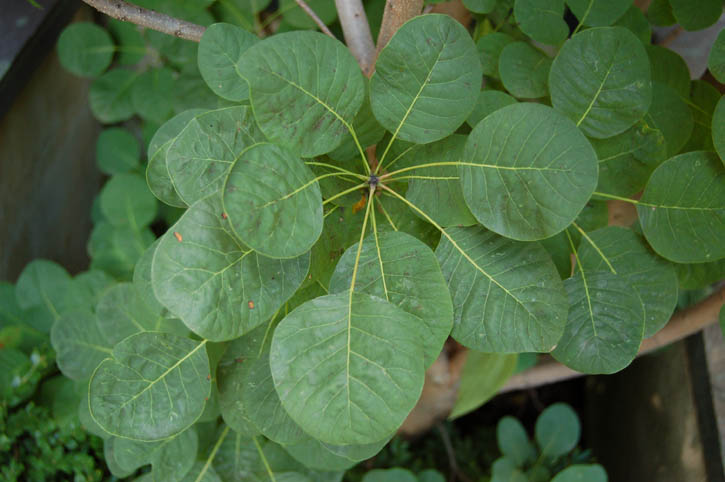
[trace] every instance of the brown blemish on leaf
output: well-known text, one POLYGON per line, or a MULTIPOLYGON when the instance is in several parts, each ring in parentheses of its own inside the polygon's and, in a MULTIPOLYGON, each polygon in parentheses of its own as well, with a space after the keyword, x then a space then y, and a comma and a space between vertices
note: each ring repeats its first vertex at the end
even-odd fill
POLYGON ((179 232, 175 232, 173 233, 178 242, 182 242, 183 239, 181 234, 179 232))

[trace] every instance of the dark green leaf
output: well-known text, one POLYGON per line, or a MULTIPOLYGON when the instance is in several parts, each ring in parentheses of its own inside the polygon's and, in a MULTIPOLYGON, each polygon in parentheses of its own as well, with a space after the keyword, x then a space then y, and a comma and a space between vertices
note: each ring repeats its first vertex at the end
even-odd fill
POLYGON ((689 0, 669 0, 672 8, 672 13, 679 24, 686 30, 691 31, 704 29, 716 23, 723 12, 723 6, 721 0, 700 0, 696 2, 689 0))
POLYGON ((388 469, 374 469, 367 472, 364 475, 361 482, 418 482, 417 479, 413 473, 406 469, 400 468, 392 468, 388 469))
POLYGON ((683 58, 677 53, 667 48, 657 45, 647 45, 646 48, 650 63, 652 81, 661 83, 669 86, 676 90, 679 95, 684 99, 688 99, 690 94, 690 74, 689 69, 683 58))
POLYGON ((477 50, 482 67, 482 71, 486 75, 499 78, 499 61, 501 53, 505 46, 515 41, 510 35, 499 32, 493 32, 480 38, 476 44, 477 50))
POLYGON ((644 45, 650 44, 652 35, 652 29, 649 22, 640 8, 635 5, 631 5, 625 14, 616 21, 614 25, 624 27, 633 32, 644 45))
POLYGON ((96 160, 99 168, 102 172, 111 175, 122 173, 134 170, 140 165, 140 147, 137 140, 132 133, 125 129, 116 127, 103 130, 98 138, 96 145, 96 160))
POLYGON ((546 96, 548 92, 547 83, 552 61, 541 51, 526 42, 521 41, 511 43, 505 46, 501 53, 499 61, 499 73, 504 86, 513 96, 520 98, 537 98, 546 96))
POLYGON ((634 0, 565 0, 574 14, 579 20, 581 24, 594 27, 610 26, 625 13, 632 4, 634 0))
POLYGON ((139 26, 128 22, 125 22, 111 18, 107 18, 107 25, 110 32, 116 40, 118 45, 117 49, 118 53, 117 62, 122 65, 132 65, 137 63, 146 55, 146 44, 141 34, 139 26))
MULTIPOLYGON (((280 0, 280 11, 284 12, 283 17, 286 22, 295 27, 301 29, 318 29, 317 25, 313 19, 297 4, 295 0, 280 0)), ((311 0, 306 2, 324 24, 330 24, 335 20, 337 13, 334 3, 327 0, 311 0)))
POLYGON ((486 14, 492 12, 496 5, 497 0, 463 0, 463 3, 468 10, 475 13, 486 14))
POLYGON ((712 117, 712 130, 713 144, 721 160, 725 163, 725 101, 723 101, 724 96, 718 103, 712 117))
POLYGON ((597 464, 587 465, 581 465, 577 464, 568 467, 556 475, 550 482, 607 482, 608 480, 607 474, 603 467, 597 464))
POLYGON ((645 123, 650 127, 661 131, 666 143, 666 153, 668 158, 678 154, 691 136, 694 125, 692 112, 686 103, 676 90, 669 86, 655 81, 652 85, 652 102, 648 112, 644 118, 645 123))
POLYGON ((471 127, 475 127, 478 123, 490 114, 508 105, 516 103, 516 99, 505 93, 497 90, 484 90, 480 92, 478 100, 474 109, 466 121, 471 127))
POLYGON ((139 74, 124 69, 113 69, 94 80, 90 87, 89 97, 90 107, 93 114, 100 122, 108 124, 129 120, 134 114, 134 109, 131 94, 133 86, 139 74))
POLYGON ((708 68, 711 74, 721 83, 725 83, 725 30, 721 30, 711 48, 708 59, 708 68))
POLYGON ((683 153, 696 150, 713 150, 713 137, 711 132, 712 116, 721 96, 720 92, 710 83, 702 80, 696 80, 691 82, 691 87, 690 96, 688 104, 692 110, 694 121, 694 128, 690 139, 683 149, 683 153))
POLYGON ((521 30, 537 42, 554 45, 564 41, 569 35, 569 28, 567 24, 564 20, 564 11, 565 9, 564 0, 516 0, 514 4, 514 14, 521 30))
POLYGON ((206 83, 213 92, 228 100, 238 102, 249 98, 249 90, 247 82, 240 74, 237 65, 248 48, 258 42, 257 37, 242 29, 230 24, 219 23, 212 25, 206 29, 199 44, 198 59, 199 70, 206 83))

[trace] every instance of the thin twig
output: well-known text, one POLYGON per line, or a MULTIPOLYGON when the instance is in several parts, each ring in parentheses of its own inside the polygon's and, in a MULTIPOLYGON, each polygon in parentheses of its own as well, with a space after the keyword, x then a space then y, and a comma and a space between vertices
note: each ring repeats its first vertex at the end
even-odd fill
POLYGON ((99 11, 113 18, 138 25, 177 37, 197 42, 199 42, 205 30, 205 27, 160 13, 153 10, 146 9, 122 0, 82 0, 87 4, 99 11))
POLYGON ((396 31, 407 21, 421 13, 423 8, 424 0, 387 0, 377 41, 377 55, 382 50, 396 31))
POLYGON ((454 449, 448 432, 442 422, 437 422, 436 427, 440 434, 446 451, 449 463, 450 471, 448 482, 455 482, 457 477, 466 482, 472 482, 470 478, 459 469, 454 449))
POLYGON ((337 39, 334 35, 319 17, 304 0, 296 0, 297 5, 315 22, 322 32, 334 39, 337 39))
POLYGON ((372 72, 375 59, 375 47, 373 43, 370 27, 361 0, 335 0, 338 15, 346 43, 351 52, 358 62, 363 73, 369 77, 372 72))

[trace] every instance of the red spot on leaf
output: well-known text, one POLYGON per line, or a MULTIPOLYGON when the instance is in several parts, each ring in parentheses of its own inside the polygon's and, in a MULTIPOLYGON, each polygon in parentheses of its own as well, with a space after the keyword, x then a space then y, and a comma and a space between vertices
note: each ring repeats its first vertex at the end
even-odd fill
POLYGON ((248 303, 249 310, 250 309, 254 309, 255 306, 253 301, 250 300, 248 303))
POLYGON ((177 232, 175 232, 173 233, 178 242, 182 242, 183 239, 181 234, 177 232))

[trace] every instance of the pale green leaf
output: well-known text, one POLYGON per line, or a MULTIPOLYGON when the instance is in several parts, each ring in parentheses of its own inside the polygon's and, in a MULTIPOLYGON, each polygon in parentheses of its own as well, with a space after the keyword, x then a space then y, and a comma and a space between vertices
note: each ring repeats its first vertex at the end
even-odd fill
POLYGON ((262 130, 270 140, 290 147, 305 157, 312 157, 330 152, 340 144, 362 104, 364 93, 363 76, 355 60, 343 44, 318 32, 290 32, 271 36, 248 49, 238 65, 241 74, 249 82, 250 98, 256 120, 262 130))
POLYGON ((654 171, 637 206, 637 210, 645 237, 659 255, 678 263, 695 263, 715 261, 725 256, 725 245, 722 241, 725 237, 725 167, 714 153, 699 151, 675 156, 662 164, 654 171))
POLYGON ((96 316, 87 311, 71 311, 66 313, 54 323, 50 333, 52 346, 56 353, 56 362, 64 375, 69 378, 80 381, 89 379, 98 365, 111 353, 111 346, 103 336, 97 325, 96 316))
POLYGON ((90 87, 89 98, 91 111, 96 118, 103 123, 109 124, 128 120, 133 116, 134 110, 131 93, 134 84, 139 74, 124 69, 113 69, 94 80, 90 87))
POLYGON ((259 144, 244 151, 235 162, 224 185, 223 192, 224 212, 228 214, 231 228, 241 241, 259 253, 275 258, 290 258, 297 257, 309 251, 320 235, 323 227, 322 202, 319 186, 310 169, 291 150, 272 144, 259 144))
POLYGON ((139 175, 131 173, 124 173, 113 176, 104 186, 100 194, 100 205, 104 218, 114 226, 137 231, 149 225, 155 219, 157 207, 157 201, 149 191, 146 183, 139 175))
POLYGON ((219 23, 212 25, 206 29, 199 44, 198 57, 198 64, 200 73, 211 90, 218 95, 228 100, 238 102, 249 98, 249 88, 247 82, 240 74, 237 65, 248 48, 258 42, 258 38, 245 30, 230 24, 219 23))
POLYGON ((574 220, 591 196, 597 183, 597 165, 596 154, 587 140, 570 120, 547 106, 531 103, 519 103, 502 108, 488 116, 477 125, 469 136, 459 170, 465 199, 473 214, 481 224, 498 233, 514 239, 530 241, 547 238, 561 231, 574 220))
POLYGON ((448 418, 452 420, 473 411, 481 406, 493 397, 513 373, 517 365, 517 354, 497 354, 481 353, 474 350, 469 350, 466 355, 466 359, 460 379, 460 383, 455 404, 448 418))
POLYGON ((449 287, 454 307, 454 325, 452 336, 464 345, 480 351, 491 352, 539 352, 550 351, 559 339, 564 329, 568 304, 561 280, 548 253, 539 244, 518 242, 501 237, 480 227, 465 228, 448 228, 437 249, 436 254, 449 287))
POLYGON ((240 244, 232 233, 222 208, 219 195, 196 202, 162 238, 154 255, 151 277, 154 293, 160 302, 197 334, 213 341, 222 341, 236 338, 268 320, 294 293, 304 280, 309 268, 309 254, 291 259, 273 259, 265 257, 240 244))
POLYGON ((574 14, 582 24, 589 26, 598 27, 611 25, 625 13, 632 4, 634 0, 566 0, 566 2, 574 14))
POLYGON ((418 319, 390 303, 363 293, 342 293, 318 298, 301 305, 283 319, 275 331, 270 359, 273 378, 283 406, 304 431, 321 441, 339 445, 372 443, 381 440, 399 427, 415 404, 421 392, 424 378, 423 347, 419 334, 422 330, 418 319))
POLYGON ((546 408, 537 419, 535 426, 535 438, 543 456, 550 457, 557 457, 566 454, 576 446, 579 440, 581 432, 581 426, 578 417, 572 408, 568 405, 564 403, 556 403, 546 408))
POLYGON ((497 78, 499 77, 499 60, 504 47, 513 42, 514 38, 507 34, 500 32, 492 32, 480 38, 476 44, 477 52, 482 66, 482 70, 485 75, 491 76, 497 78))
POLYGON ((565 40, 569 35, 569 28, 567 24, 564 20, 564 13, 565 7, 564 0, 516 0, 514 4, 514 15, 521 31, 536 41, 546 44, 556 45, 565 40))
POLYGON ((90 22, 76 22, 64 29, 58 40, 58 57, 63 67, 76 75, 83 77, 93 77, 101 74, 107 69, 111 62, 115 48, 112 39, 106 30, 90 22))
POLYGON ((96 159, 99 169, 106 174, 112 175, 135 170, 140 164, 140 147, 138 142, 131 132, 125 129, 115 127, 103 130, 97 139, 96 148, 96 159))
POLYGON ((570 304, 568 320, 563 334, 552 354, 558 361, 579 372, 593 374, 607 374, 617 372, 630 364, 638 352, 645 330, 645 318, 643 301, 630 283, 628 277, 615 275, 608 271, 593 272, 584 270, 564 282, 570 304))
POLYGON ((517 467, 521 467, 534 461, 537 454, 534 446, 529 439, 528 435, 522 425, 516 418, 509 416, 505 416, 499 420, 496 429, 496 434, 498 446, 503 456, 510 460, 517 467))
POLYGON ((607 482, 608 480, 607 474, 603 467, 597 464, 585 465, 575 464, 566 468, 557 474, 550 482, 607 482))
POLYGON ((685 30, 692 31, 704 29, 716 23, 723 13, 723 8, 722 1, 718 0, 698 0, 696 3, 691 0, 669 0, 672 8, 672 12, 676 20, 685 30))
POLYGON ((508 105, 515 104, 517 100, 504 92, 496 90, 484 90, 480 92, 476 105, 467 120, 468 124, 473 127, 490 114, 508 105))
POLYGON ((548 92, 547 83, 552 61, 546 54, 526 42, 520 41, 511 43, 505 46, 501 53, 499 61, 499 73, 504 87, 514 96, 520 98, 537 98, 546 96, 548 92))
POLYGON ((651 101, 651 80, 649 63, 644 47, 634 34, 622 27, 591 28, 576 34, 566 42, 553 62, 549 78, 552 105, 573 120, 587 136, 599 138, 611 137, 628 129, 647 112, 651 101))
POLYGON ((441 139, 453 133, 467 118, 474 106, 481 87, 482 73, 475 46, 469 34, 464 27, 450 16, 438 14, 417 16, 404 24, 393 36, 381 52, 376 63, 376 70, 370 82, 370 96, 373 112, 383 127, 392 132, 395 138, 418 143, 427 143, 441 139))
POLYGON ((195 116, 187 121, 186 125, 178 134, 166 152, 166 161, 168 172, 178 195, 185 204, 189 205, 220 190, 232 166, 245 150, 257 143, 266 141, 255 123, 251 108, 244 106, 234 106, 206 112, 195 116))
POLYGON ((194 423, 202 413, 211 387, 209 365, 204 341, 200 342, 164 333, 143 332, 128 337, 114 347, 112 358, 105 359, 94 372, 90 384, 90 411, 93 418, 104 430, 116 436, 144 441, 161 440, 178 434, 194 423))
POLYGON ((509 458, 504 456, 495 460, 492 467, 492 477, 490 482, 529 482, 528 479, 522 470, 509 458))
POLYGON ((425 366, 430 366, 438 356, 451 330, 453 317, 453 308, 444 277, 434 254, 428 246, 412 236, 399 232, 389 232, 365 237, 358 259, 358 243, 348 248, 338 263, 330 282, 330 294, 345 292, 350 289, 357 259, 355 286, 356 290, 388 301, 416 317, 416 321, 419 325, 417 331, 421 334, 424 346, 425 366))
POLYGON ((143 254, 134 267, 133 278, 133 285, 137 293, 148 307, 152 311, 161 313, 167 317, 170 315, 163 305, 159 302, 154 293, 152 283, 152 262, 155 251, 161 239, 157 239, 154 243, 145 250, 143 254))

